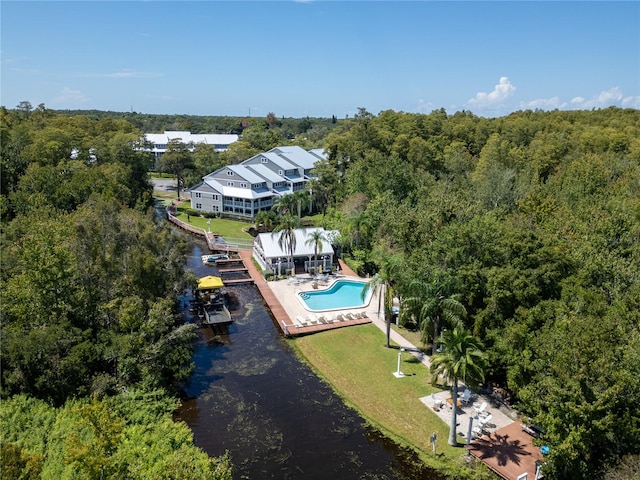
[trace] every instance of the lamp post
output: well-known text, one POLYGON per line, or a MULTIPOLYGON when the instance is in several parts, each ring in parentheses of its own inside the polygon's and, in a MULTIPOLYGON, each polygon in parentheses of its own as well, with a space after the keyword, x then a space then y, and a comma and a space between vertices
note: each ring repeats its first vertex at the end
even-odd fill
POLYGON ((405 374, 401 372, 400 368, 401 362, 401 356, 403 351, 404 353, 405 349, 401 347, 398 354, 397 371, 392 374, 397 378, 401 378, 405 376, 405 374))

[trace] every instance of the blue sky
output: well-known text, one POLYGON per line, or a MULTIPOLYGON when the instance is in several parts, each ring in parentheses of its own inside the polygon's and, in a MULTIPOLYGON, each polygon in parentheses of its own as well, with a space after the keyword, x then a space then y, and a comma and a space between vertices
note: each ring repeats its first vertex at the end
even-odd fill
POLYGON ((54 109, 93 109, 164 114, 266 116, 269 112, 288 117, 351 117, 361 106, 375 114, 387 109, 425 114, 442 107, 451 113, 464 109, 490 118, 522 109, 587 109, 611 106, 640 108, 640 2, 547 2, 320 1, 141 1, 45 1, 1 1, 1 71, 0 104, 13 109, 22 99, 54 109))

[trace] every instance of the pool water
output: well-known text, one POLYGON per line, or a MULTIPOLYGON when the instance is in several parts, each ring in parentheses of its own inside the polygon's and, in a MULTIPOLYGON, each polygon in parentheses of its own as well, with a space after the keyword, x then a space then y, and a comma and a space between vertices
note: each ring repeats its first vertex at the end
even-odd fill
POLYGON ((369 304, 372 292, 368 288, 363 301, 362 294, 363 288, 367 286, 366 282, 351 280, 338 280, 329 288, 325 290, 320 290, 304 291, 297 294, 306 308, 311 311, 320 311, 344 309, 355 308, 364 308, 369 304))

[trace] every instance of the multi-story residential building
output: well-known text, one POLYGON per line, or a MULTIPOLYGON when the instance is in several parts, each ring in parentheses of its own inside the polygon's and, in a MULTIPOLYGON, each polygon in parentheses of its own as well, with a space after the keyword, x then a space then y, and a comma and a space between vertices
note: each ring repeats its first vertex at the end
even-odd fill
POLYGON ((304 189, 313 175, 311 171, 316 163, 323 158, 323 152, 317 149, 309 152, 297 146, 281 146, 256 155, 237 165, 230 165, 217 170, 205 176, 202 182, 190 189, 191 197, 191 208, 204 212, 211 212, 243 217, 252 220, 262 210, 269 210, 277 198, 304 189))

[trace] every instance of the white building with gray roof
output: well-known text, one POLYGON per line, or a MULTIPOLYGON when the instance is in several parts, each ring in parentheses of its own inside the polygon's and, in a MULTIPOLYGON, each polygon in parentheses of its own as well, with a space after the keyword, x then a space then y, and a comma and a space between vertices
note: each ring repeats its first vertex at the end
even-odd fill
POLYGON ((205 176, 202 182, 190 189, 191 195, 191 208, 204 212, 219 213, 253 220, 260 210, 269 210, 273 205, 275 199, 305 189, 309 181, 313 176, 311 171, 320 158, 297 146, 283 146, 255 155, 239 164, 225 166, 205 176))

